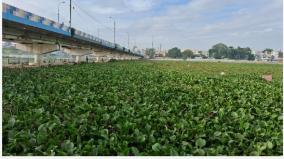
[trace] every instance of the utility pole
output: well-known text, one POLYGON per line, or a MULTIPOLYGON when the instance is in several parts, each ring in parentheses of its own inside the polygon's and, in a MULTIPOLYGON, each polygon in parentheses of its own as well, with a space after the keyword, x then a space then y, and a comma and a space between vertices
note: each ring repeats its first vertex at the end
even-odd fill
POLYGON ((154 47, 153 38, 153 34, 152 37, 152 50, 154 47))
POLYGON ((59 22, 59 15, 60 17, 59 12, 59 4, 58 7, 58 24, 59 22))
POLYGON ((116 36, 115 38, 116 34, 115 36, 116 28, 116 23, 114 19, 114 45, 116 41, 115 40, 116 36))
POLYGON ((58 23, 60 23, 59 18, 60 20, 60 10, 59 12, 60 6, 61 4, 65 4, 65 1, 63 1, 59 3, 58 6, 58 23))
POLYGON ((115 37, 116 33, 115 35, 116 29, 116 22, 114 18, 110 16, 109 18, 114 20, 114 45, 116 41, 115 40, 115 39, 116 35, 115 37))
POLYGON ((129 31, 128 33, 128 49, 130 49, 130 45, 129 42, 130 38, 129 35, 129 31))
POLYGON ((70 28, 71 30, 71 26, 72 16, 72 0, 70 0, 70 21, 69 22, 70 28))

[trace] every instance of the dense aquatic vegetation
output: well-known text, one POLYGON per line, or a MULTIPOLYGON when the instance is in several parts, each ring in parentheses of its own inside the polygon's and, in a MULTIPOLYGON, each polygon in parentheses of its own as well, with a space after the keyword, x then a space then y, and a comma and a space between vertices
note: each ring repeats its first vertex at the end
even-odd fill
POLYGON ((207 63, 189 62, 162 62, 140 61, 125 61, 119 62, 40 68, 18 69, 3 68, 3 155, 10 155, 279 155, 283 155, 282 124, 283 120, 282 111, 282 65, 254 64, 207 63), (270 72, 273 76, 273 82, 264 81, 260 76, 270 72))

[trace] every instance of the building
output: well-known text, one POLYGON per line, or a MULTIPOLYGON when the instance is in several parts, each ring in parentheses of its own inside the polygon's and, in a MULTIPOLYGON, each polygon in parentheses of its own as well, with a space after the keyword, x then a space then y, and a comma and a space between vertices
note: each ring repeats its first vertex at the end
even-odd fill
POLYGON ((182 49, 181 52, 185 51, 186 50, 191 50, 193 53, 193 58, 199 57, 204 58, 208 58, 209 56, 209 52, 207 51, 196 49, 182 49))
POLYGON ((167 53, 167 50, 157 50, 156 48, 155 53, 155 57, 165 57, 167 53))

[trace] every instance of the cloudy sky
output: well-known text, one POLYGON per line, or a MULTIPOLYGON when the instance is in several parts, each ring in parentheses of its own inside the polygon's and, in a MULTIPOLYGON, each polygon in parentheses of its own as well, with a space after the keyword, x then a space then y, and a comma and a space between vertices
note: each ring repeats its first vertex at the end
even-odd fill
MULTIPOLYGON (((222 42, 228 45, 233 46, 250 47, 257 50, 261 50, 265 48, 282 49, 283 18, 282 9, 283 9, 282 0, 72 0, 74 5, 72 22, 74 27, 113 42, 113 20, 109 18, 110 16, 117 20, 117 42, 123 45, 127 46, 127 32, 130 36, 130 46, 136 45, 140 48, 151 47, 152 37, 154 42, 154 47, 158 48, 161 43, 162 49, 166 49, 174 47, 206 50, 216 43, 222 42)), ((13 5, 39 15, 55 20, 57 20, 57 12, 58 4, 64 0, 3 0, 3 2, 13 5)), ((68 25, 69 15, 69 0, 65 0, 67 2, 60 5, 60 20, 68 25)))

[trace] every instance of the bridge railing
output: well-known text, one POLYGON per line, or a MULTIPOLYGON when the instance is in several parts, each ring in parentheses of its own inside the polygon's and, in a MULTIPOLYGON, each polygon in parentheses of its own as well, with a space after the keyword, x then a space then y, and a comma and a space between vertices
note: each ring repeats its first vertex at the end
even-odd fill
MULTIPOLYGON (((2 17, 3 19, 7 19, 10 21, 12 21, 23 24, 54 32, 68 36, 73 36, 72 32, 70 27, 63 25, 65 24, 60 24, 52 20, 37 15, 23 10, 7 4, 3 3, 2 4, 2 17)), ((101 45, 104 47, 108 48, 113 49, 131 54, 137 55, 141 55, 139 53, 131 51, 130 50, 123 47, 118 44, 115 44, 106 40, 104 40, 95 36, 86 33, 76 29, 74 29, 74 37, 77 38, 92 42, 96 44, 101 45)))
POLYGON ((56 22, 51 20, 34 14, 15 7, 4 3, 2 3, 2 14, 4 19, 8 19, 14 21, 24 23, 31 26, 41 28, 43 28, 50 31, 59 33, 67 35, 70 35, 70 31, 69 27, 65 26, 64 24, 60 24, 56 22))
POLYGON ((98 44, 103 45, 105 47, 111 48, 114 49, 115 47, 115 45, 114 44, 110 42, 97 37, 90 34, 88 34, 79 30, 75 29, 73 30, 75 30, 74 33, 74 37, 77 38, 85 40, 98 44))

